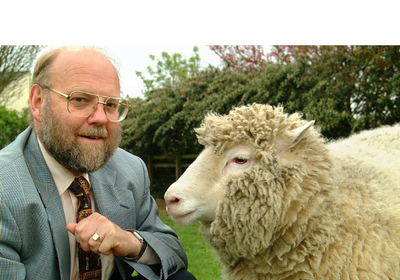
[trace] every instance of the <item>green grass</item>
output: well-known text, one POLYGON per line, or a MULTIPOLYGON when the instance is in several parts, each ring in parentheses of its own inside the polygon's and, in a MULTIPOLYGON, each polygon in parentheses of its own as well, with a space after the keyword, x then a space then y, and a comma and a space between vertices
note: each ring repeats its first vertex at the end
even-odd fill
POLYGON ((184 227, 177 224, 168 217, 160 215, 161 220, 175 231, 184 247, 188 257, 189 266, 188 269, 198 280, 221 280, 220 273, 220 268, 219 264, 216 259, 215 253, 211 247, 205 243, 199 231, 200 224, 199 223, 189 226, 184 227))

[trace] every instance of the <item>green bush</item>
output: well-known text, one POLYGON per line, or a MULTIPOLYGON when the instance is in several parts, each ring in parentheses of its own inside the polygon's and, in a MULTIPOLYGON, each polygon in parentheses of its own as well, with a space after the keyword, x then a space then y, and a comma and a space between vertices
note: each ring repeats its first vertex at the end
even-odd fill
POLYGON ((8 110, 5 106, 0 105, 0 117, 1 115, 0 122, 0 150, 6 146, 10 143, 24 130, 28 127, 27 114, 28 116, 28 108, 24 109, 21 113, 14 110, 8 110))

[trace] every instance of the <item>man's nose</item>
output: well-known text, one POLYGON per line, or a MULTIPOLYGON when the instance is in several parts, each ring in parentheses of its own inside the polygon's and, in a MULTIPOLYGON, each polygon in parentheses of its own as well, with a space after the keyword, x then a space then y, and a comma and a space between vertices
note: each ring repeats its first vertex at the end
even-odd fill
POLYGON ((102 125, 106 123, 107 123, 108 120, 104 109, 103 106, 106 104, 103 102, 98 102, 97 107, 93 112, 88 118, 89 125, 90 124, 95 124, 102 125))

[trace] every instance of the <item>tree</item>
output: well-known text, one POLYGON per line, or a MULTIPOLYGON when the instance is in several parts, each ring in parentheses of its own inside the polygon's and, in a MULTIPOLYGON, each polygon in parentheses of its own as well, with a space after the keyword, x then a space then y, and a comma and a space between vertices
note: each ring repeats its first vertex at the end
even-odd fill
POLYGON ((28 116, 28 109, 26 109, 20 113, 14 110, 7 110, 4 106, 0 105, 0 116, 1 114, 0 123, 1 128, 0 133, 0 150, 6 146, 14 140, 24 129, 28 127, 27 114, 28 116))
POLYGON ((290 46, 284 47, 278 46, 274 46, 271 53, 279 53, 275 57, 279 63, 290 65, 294 64, 299 65, 307 69, 301 79, 317 79, 315 85, 304 96, 304 106, 301 111, 311 119, 315 119, 322 132, 325 137, 330 138, 348 137, 352 130, 353 116, 351 110, 351 101, 354 90, 354 85, 349 78, 352 74, 353 69, 350 66, 352 47, 344 46, 290 46))
MULTIPOLYGON (((187 79, 196 75, 200 70, 200 57, 198 53, 198 47, 193 47, 194 55, 188 59, 184 58, 181 54, 175 53, 171 56, 166 52, 162 52, 162 60, 157 60, 156 71, 150 66, 146 68, 151 77, 149 80, 139 70, 135 74, 144 81, 146 89, 144 93, 145 99, 135 98, 130 100, 132 107, 130 111, 135 113, 127 116, 127 119, 123 124, 125 135, 123 146, 138 155, 175 154, 170 151, 163 151, 157 144, 157 140, 161 130, 160 129, 166 125, 170 117, 177 111, 181 110, 182 101, 180 97, 176 97, 174 90, 177 84, 187 79)), ((150 55, 151 61, 156 61, 155 55, 150 55)), ((168 145, 174 148, 175 145, 168 145)))
POLYGON ((272 62, 282 65, 296 65, 305 69, 304 74, 297 82, 302 83, 308 83, 312 80, 318 80, 310 91, 302 96, 304 106, 301 111, 310 118, 317 119, 324 135, 329 138, 345 137, 354 132, 377 127, 381 125, 395 123, 400 117, 400 103, 398 86, 400 82, 399 68, 400 64, 400 47, 396 46, 273 46, 270 53, 265 53, 258 45, 243 51, 244 46, 210 46, 224 60, 226 67, 236 71, 260 69, 272 62), (239 67, 243 64, 247 67, 239 67))
POLYGON ((399 90, 400 82, 400 46, 370 46, 366 47, 361 47, 354 50, 354 55, 357 63, 353 63, 358 71, 353 78, 355 85, 354 95, 352 97, 352 107, 353 113, 356 117, 354 126, 358 130, 377 127, 383 125, 397 123, 400 119, 400 94, 399 90))
POLYGON ((18 81, 22 77, 26 75, 30 70, 37 55, 45 46, 29 45, 0 45, 0 96, 3 96, 2 100, 6 100, 10 97, 16 94, 19 94, 19 92, 12 89, 8 90, 4 90, 14 81, 18 81))
MULTIPOLYGON (((193 76, 199 71, 200 67, 200 63, 201 59, 198 53, 199 48, 195 46, 193 49, 194 53, 193 56, 188 59, 184 58, 181 54, 177 53, 170 55, 166 52, 162 52, 162 60, 157 59, 156 69, 154 69, 150 66, 147 67, 147 71, 152 78, 148 80, 141 72, 137 71, 136 74, 144 82, 147 92, 151 92, 152 89, 168 85, 172 85, 178 81, 184 80, 189 77, 193 76)), ((150 59, 153 61, 156 61, 155 55, 150 55, 150 59)))
POLYGON ((268 57, 265 53, 263 47, 260 45, 238 45, 234 46, 230 45, 213 45, 209 48, 214 51, 221 59, 226 68, 231 68, 231 69, 251 71, 255 69, 261 70, 269 60, 268 57))
MULTIPOLYGON (((338 117, 342 115, 342 127, 346 128, 342 136, 346 136, 351 132, 374 128, 387 124, 396 123, 400 118, 399 80, 400 76, 400 46, 281 46, 272 51, 279 57, 286 57, 285 63, 300 63, 310 65, 310 75, 318 75, 325 86, 320 90, 315 89, 314 93, 324 96, 325 101, 320 102, 326 104, 327 97, 336 100, 334 109, 338 117)), ((329 120, 326 124, 327 126, 333 122, 329 120)), ((312 109, 312 103, 308 109, 312 109)))

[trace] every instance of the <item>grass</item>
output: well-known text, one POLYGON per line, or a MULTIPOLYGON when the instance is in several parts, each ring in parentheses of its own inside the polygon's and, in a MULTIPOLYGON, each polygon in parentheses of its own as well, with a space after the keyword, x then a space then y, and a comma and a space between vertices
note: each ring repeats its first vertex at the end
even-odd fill
POLYGON ((221 280, 220 273, 220 268, 219 264, 216 259, 215 253, 211 247, 205 243, 199 231, 200 224, 199 223, 189 226, 184 227, 177 224, 168 217, 160 215, 161 220, 175 231, 184 247, 188 257, 189 266, 188 269, 198 280, 221 280))

